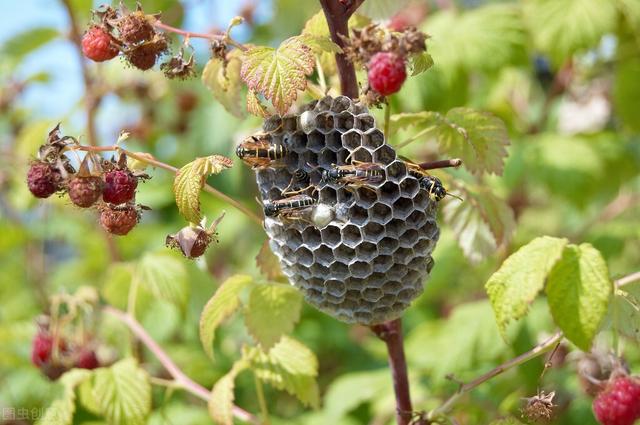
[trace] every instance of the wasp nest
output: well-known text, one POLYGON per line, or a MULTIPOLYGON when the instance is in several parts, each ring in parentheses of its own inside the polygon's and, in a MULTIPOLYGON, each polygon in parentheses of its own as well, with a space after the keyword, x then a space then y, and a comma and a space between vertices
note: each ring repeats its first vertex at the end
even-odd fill
POLYGON ((335 98, 327 97, 307 105, 300 115, 272 116, 264 122, 264 129, 273 147, 283 146, 284 155, 265 167, 256 167, 257 181, 262 199, 267 204, 284 198, 283 190, 302 189, 310 184, 316 200, 305 220, 277 215, 266 217, 264 225, 270 240, 270 247, 279 259, 283 271, 293 285, 302 291, 306 300, 322 311, 345 322, 371 325, 397 318, 423 290, 423 284, 434 264, 431 254, 439 237, 436 215, 437 202, 421 187, 417 178, 408 173, 405 163, 397 158, 395 150, 385 142, 383 133, 375 127, 375 121, 366 108, 343 96, 335 98), (323 171, 354 163, 376 163, 384 169, 384 177, 374 184, 354 187, 323 179, 323 171), (308 175, 306 182, 296 183, 299 174, 308 175))

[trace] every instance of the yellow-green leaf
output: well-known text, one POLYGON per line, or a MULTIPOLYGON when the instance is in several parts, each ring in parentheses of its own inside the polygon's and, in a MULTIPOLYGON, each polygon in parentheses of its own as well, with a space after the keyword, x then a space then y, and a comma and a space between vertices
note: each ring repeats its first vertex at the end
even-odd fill
POLYGON ((189 294, 189 286, 187 273, 183 261, 168 252, 145 253, 137 264, 135 273, 133 279, 134 283, 146 288, 155 296, 173 303, 180 307, 185 307, 189 294))
POLYGON ((269 116, 266 106, 262 104, 262 103, 255 92, 250 89, 247 94, 247 111, 251 114, 260 117, 265 118, 269 116))
POLYGON ((411 59, 412 76, 418 75, 426 71, 431 68, 434 64, 433 59, 429 53, 425 52, 412 56, 411 59))
POLYGON ((284 114, 296 99, 298 90, 305 90, 307 83, 306 76, 312 73, 314 65, 314 56, 310 48, 305 45, 299 37, 291 37, 281 43, 278 48, 264 47, 265 46, 252 47, 243 53, 242 60, 241 76, 250 89, 257 93, 261 94, 270 101, 279 113, 284 114))
POLYGON ((208 87, 215 99, 219 101, 228 112, 235 116, 240 118, 244 117, 245 113, 242 103, 240 74, 241 62, 239 55, 230 54, 226 63, 221 58, 213 58, 208 61, 203 71, 202 78, 203 83, 208 87))
POLYGON ((600 252, 588 243, 577 245, 570 245, 565 248, 562 257, 555 265, 549 274, 547 281, 546 291, 551 312, 555 322, 567 338, 581 349, 586 351, 590 349, 593 340, 607 312, 613 286, 608 274, 607 266, 600 252))
POLYGON ((213 420, 220 425, 233 425, 233 410, 235 379, 237 375, 248 367, 248 363, 243 359, 236 361, 230 371, 216 382, 211 393, 208 403, 208 410, 213 420))
POLYGON ((221 284, 214 295, 206 304, 201 315, 199 328, 200 332, 200 338, 205 351, 210 358, 214 358, 213 347, 213 343, 216 329, 220 323, 230 316, 239 307, 240 303, 239 295, 244 288, 253 282, 252 277, 245 275, 236 275, 229 278, 221 284))
POLYGON ((75 400, 76 402, 75 388, 90 378, 92 374, 89 370, 81 369, 73 369, 62 376, 59 381, 63 386, 63 396, 55 401, 47 408, 43 417, 38 420, 38 425, 71 425, 73 422, 73 416, 75 412, 75 400))
POLYGON ((227 168, 230 168, 233 164, 231 160, 221 155, 213 155, 211 156, 198 158, 182 167, 176 175, 173 187, 177 206, 181 214, 189 221, 193 223, 199 223, 202 217, 200 210, 200 191, 204 185, 206 177, 211 174, 216 174, 227 168))
POLYGON ((508 324, 525 316, 528 311, 530 305, 543 288, 547 275, 551 269, 560 258, 568 241, 564 239, 545 236, 535 239, 521 248, 504 261, 500 268, 491 276, 485 286, 487 292, 489 296, 499 329, 504 337, 508 324))
POLYGON ((269 350, 280 340, 283 335, 291 332, 299 318, 302 305, 302 297, 299 291, 291 285, 274 283, 254 286, 250 293, 249 300, 245 310, 245 323, 250 333, 265 351, 269 350))
POLYGON ((263 243, 263 244, 256 258, 256 263, 258 267, 262 273, 267 279, 272 281, 281 278, 283 275, 279 263, 278 259, 273 253, 270 248, 268 240, 263 243))

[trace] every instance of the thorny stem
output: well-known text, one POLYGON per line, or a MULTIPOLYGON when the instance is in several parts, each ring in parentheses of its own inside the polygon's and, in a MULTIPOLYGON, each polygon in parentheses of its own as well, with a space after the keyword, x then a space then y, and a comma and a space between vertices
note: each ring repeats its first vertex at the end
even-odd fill
MULTIPOLYGON (((117 145, 103 146, 98 147, 81 145, 79 146, 69 146, 70 150, 78 150, 94 152, 102 152, 119 151, 130 157, 149 164, 155 167, 167 170, 175 174, 179 171, 179 169, 170 165, 149 157, 138 154, 124 149, 117 145)), ((203 190, 228 203, 242 212, 253 221, 262 227, 262 219, 241 203, 232 198, 209 185, 205 183, 203 187, 203 190)))
POLYGON ((488 372, 482 375, 468 383, 461 385, 457 392, 448 399, 439 407, 428 413, 427 418, 429 420, 436 419, 438 416, 446 414, 457 401, 463 396, 478 386, 494 377, 522 364, 547 352, 552 349, 562 340, 563 336, 562 332, 556 332, 556 333, 530 350, 500 365, 488 372))
POLYGON ((243 51, 247 51, 247 47, 237 42, 231 38, 226 34, 200 33, 196 32, 192 32, 180 29, 166 24, 161 22, 159 19, 154 22, 154 26, 165 31, 175 33, 180 35, 186 38, 200 38, 212 40, 217 40, 222 41, 229 45, 233 46, 243 51))
MULTIPOLYGON (((345 1, 333 0, 320 0, 328 25, 332 41, 342 48, 346 46, 343 37, 349 37, 348 21, 351 16, 365 0, 349 0, 345 1)), ((354 64, 348 60, 346 56, 342 53, 336 53, 336 62, 338 73, 340 78, 342 94, 353 99, 358 98, 358 84, 356 76, 354 64)))
POLYGON ((262 384, 258 376, 254 374, 254 378, 257 396, 261 412, 262 418, 262 425, 270 425, 269 414, 268 409, 264 393, 262 384))
POLYGON ((396 319, 385 323, 371 326, 371 330, 386 344, 389 358, 389 364, 391 369, 394 389, 396 400, 396 416, 398 425, 408 425, 413 417, 413 410, 411 400, 406 361, 404 351, 401 319, 396 319))
MULTIPOLYGON (((210 391, 189 378, 173 361, 151 336, 147 332, 137 320, 125 312, 117 309, 111 306, 104 306, 103 311, 112 316, 127 326, 134 335, 147 347, 174 379, 175 387, 180 388, 207 402, 210 397, 210 391)), ((233 415, 238 419, 255 424, 260 423, 252 414, 234 405, 233 410, 233 415)))

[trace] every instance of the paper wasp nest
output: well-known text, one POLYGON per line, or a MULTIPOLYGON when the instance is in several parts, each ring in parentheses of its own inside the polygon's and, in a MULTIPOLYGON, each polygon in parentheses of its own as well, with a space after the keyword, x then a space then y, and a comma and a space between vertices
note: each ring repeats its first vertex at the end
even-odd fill
POLYGON ((407 174, 406 165, 397 159, 395 150, 385 143, 383 133, 375 127, 374 117, 362 106, 343 96, 335 98, 327 97, 305 106, 301 115, 272 116, 264 122, 264 131, 271 136, 272 143, 284 145, 287 155, 268 168, 256 169, 257 181, 263 202, 282 199, 282 190, 288 187, 296 170, 302 169, 308 173, 311 185, 317 186, 318 206, 325 216, 329 210, 333 214, 322 221, 291 220, 277 216, 265 218, 265 228, 270 240, 270 247, 279 259, 283 271, 293 285, 302 291, 306 300, 322 311, 345 322, 369 325, 397 318, 423 290, 423 284, 434 264, 431 254, 439 237, 439 230, 435 220, 437 204, 420 186, 416 178, 407 174), (384 166, 385 178, 380 184, 355 189, 336 183, 321 182, 321 173, 333 165, 346 165, 345 160, 378 163, 384 166))

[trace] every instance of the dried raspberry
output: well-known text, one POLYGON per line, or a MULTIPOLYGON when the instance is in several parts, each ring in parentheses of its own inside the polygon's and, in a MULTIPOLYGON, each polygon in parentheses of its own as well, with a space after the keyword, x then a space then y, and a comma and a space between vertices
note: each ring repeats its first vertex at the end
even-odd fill
POLYGON ((83 177, 77 176, 70 181, 68 185, 68 193, 71 200, 77 206, 85 208, 89 207, 95 203, 101 196, 104 185, 102 178, 97 176, 89 176, 83 177))
POLYGON ((82 49, 85 56, 90 59, 96 62, 101 62, 112 59, 118 55, 119 50, 115 44, 112 36, 102 28, 97 26, 93 26, 85 33, 82 39, 82 49))
POLYGON ((118 28, 120 37, 124 42, 132 44, 150 40, 155 36, 155 31, 143 12, 137 11, 122 18, 118 23, 118 28))
POLYGON ((599 394, 595 399, 593 403, 593 408, 597 419, 603 425, 632 425, 636 420, 640 419, 640 381, 627 376, 623 376, 615 378, 609 382, 606 389, 599 394))
POLYGON ((101 366, 100 365, 99 361, 94 351, 90 349, 83 349, 79 354, 74 367, 85 369, 95 369, 101 366))
POLYGON ((48 163, 40 161, 34 161, 28 170, 27 177, 28 188, 35 197, 42 198, 47 198, 57 191, 61 189, 62 179, 60 171, 54 166, 48 163))
POLYGON ((166 51, 168 46, 165 38, 157 36, 155 41, 143 44, 129 51, 126 56, 128 60, 132 65, 141 70, 147 70, 153 67, 161 54, 166 51))
POLYGON ((46 363, 50 360, 53 349, 53 339, 50 335, 40 332, 36 334, 33 340, 32 345, 31 361, 35 366, 40 367, 46 363))
POLYGON ((103 228, 108 232, 117 235, 126 235, 135 227, 139 220, 139 214, 135 207, 127 205, 128 206, 120 207, 108 206, 102 209, 100 216, 100 222, 103 228))
POLYGON ((116 169, 108 172, 104 175, 105 183, 102 196, 104 201, 113 204, 121 204, 133 200, 138 183, 136 178, 127 170, 120 170, 116 169))
POLYGON ((399 91, 406 78, 406 73, 405 62, 403 58, 393 53, 387 52, 378 52, 371 59, 368 66, 368 74, 369 84, 372 89, 384 96, 390 95, 399 91))

